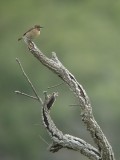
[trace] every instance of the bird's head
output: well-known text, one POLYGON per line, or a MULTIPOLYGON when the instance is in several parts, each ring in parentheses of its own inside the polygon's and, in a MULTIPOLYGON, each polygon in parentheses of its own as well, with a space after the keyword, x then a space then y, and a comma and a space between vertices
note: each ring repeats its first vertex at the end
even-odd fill
POLYGON ((35 25, 34 28, 38 29, 39 31, 41 27, 42 29, 43 27, 39 25, 35 25))

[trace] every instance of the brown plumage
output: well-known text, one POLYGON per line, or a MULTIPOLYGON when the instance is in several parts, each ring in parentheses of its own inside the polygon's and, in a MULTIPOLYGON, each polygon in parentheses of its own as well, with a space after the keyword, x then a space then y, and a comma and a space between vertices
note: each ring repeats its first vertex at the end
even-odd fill
POLYGON ((18 38, 18 41, 22 40, 24 37, 30 40, 32 40, 40 35, 40 28, 44 28, 39 25, 36 25, 30 29, 26 32, 24 33, 22 37, 18 38))

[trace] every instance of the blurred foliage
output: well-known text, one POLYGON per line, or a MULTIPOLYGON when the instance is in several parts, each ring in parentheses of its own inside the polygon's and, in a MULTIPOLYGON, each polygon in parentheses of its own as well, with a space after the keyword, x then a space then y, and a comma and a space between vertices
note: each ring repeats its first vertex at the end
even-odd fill
MULTIPOLYGON (((86 159, 78 153, 72 151, 62 150, 58 153, 52 154, 47 151, 47 145, 41 140, 40 136, 44 137, 49 144, 51 141, 44 128, 41 123, 40 108, 39 104, 30 99, 13 94, 15 90, 20 90, 30 94, 33 94, 30 88, 22 74, 14 58, 18 57, 21 61, 23 66, 29 77, 37 89, 39 94, 43 97, 43 91, 47 90, 47 86, 51 86, 61 82, 61 80, 43 66, 31 55, 29 53, 23 42, 18 42, 17 39, 29 28, 35 24, 39 24, 43 26, 40 38, 35 41, 39 48, 50 57, 52 51, 55 51, 63 64, 75 75, 77 79, 84 87, 91 100, 95 117, 102 128, 113 148, 116 158, 120 157, 119 137, 120 131, 119 125, 120 117, 120 84, 120 74, 119 70, 120 64, 120 0, 103 0, 99 1, 93 0, 65 0, 58 1, 60 0, 40 0, 26 0, 22 1, 16 0, 4 1, 2 0, 0 4, 0 46, 1 50, 0 59, 0 83, 0 96, 1 100, 0 111, 0 160, 25 160, 54 159, 58 160, 65 159, 86 159)), ((69 107, 69 104, 76 103, 74 97, 65 85, 50 90, 47 92, 58 91, 59 95, 51 114, 57 125, 63 132, 71 134, 83 138, 89 142, 93 143, 89 135, 83 125, 80 119, 80 109, 77 107, 69 107)))

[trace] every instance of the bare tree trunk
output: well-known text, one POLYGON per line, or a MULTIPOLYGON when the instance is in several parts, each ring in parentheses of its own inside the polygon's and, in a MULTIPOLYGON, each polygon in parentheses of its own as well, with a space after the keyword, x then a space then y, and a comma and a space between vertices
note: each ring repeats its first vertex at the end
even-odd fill
MULTIPOLYGON (((55 100, 58 95, 58 93, 54 93, 48 96, 46 92, 45 95, 45 99, 43 103, 41 99, 40 99, 36 92, 35 93, 34 91, 35 95, 34 99, 37 99, 42 105, 42 117, 43 123, 49 134, 53 142, 49 148, 51 152, 57 152, 59 149, 64 148, 72 149, 73 150, 78 151, 89 159, 94 160, 115 160, 113 151, 111 146, 108 141, 94 117, 92 111, 92 106, 91 106, 89 98, 86 92, 82 86, 70 72, 63 65, 58 59, 55 53, 52 53, 52 57, 50 58, 46 57, 37 47, 34 42, 24 39, 24 40, 28 47, 30 52, 45 66, 48 68, 61 78, 64 82, 74 94, 77 98, 81 109, 81 118, 90 134, 96 146, 96 148, 82 139, 73 136, 68 134, 63 134, 55 125, 50 115, 50 110, 52 107, 55 100)), ((17 94, 20 91, 16 91, 17 94)))

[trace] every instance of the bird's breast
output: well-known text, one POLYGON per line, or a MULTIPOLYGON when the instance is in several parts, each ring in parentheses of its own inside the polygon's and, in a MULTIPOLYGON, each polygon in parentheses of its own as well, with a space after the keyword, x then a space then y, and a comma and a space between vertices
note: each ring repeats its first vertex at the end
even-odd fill
POLYGON ((27 38, 32 39, 33 39, 40 35, 40 31, 36 30, 38 29, 35 29, 31 30, 31 31, 26 33, 27 38))

